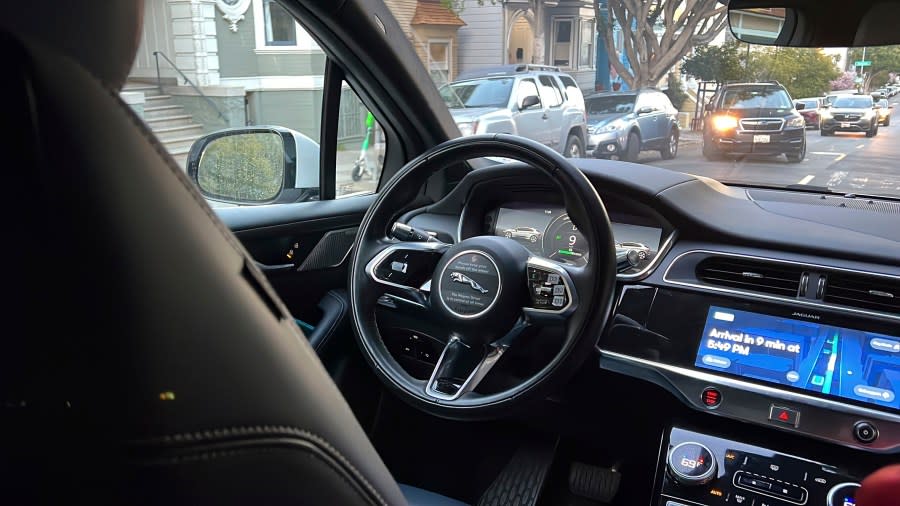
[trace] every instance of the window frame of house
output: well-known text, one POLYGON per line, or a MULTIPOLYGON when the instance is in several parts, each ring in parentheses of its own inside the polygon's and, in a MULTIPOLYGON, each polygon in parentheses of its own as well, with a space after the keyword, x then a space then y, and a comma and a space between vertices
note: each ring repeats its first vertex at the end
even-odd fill
POLYGON ((264 3, 268 0, 252 0, 255 47, 254 51, 258 54, 271 53, 295 53, 306 54, 319 52, 323 52, 316 42, 301 25, 294 20, 294 44, 267 44, 266 26, 267 18, 264 11, 264 3))
POLYGON ((583 69, 591 69, 595 68, 596 38, 596 20, 588 18, 580 18, 579 27, 579 38, 577 54, 576 55, 578 64, 576 68, 583 69), (582 63, 582 58, 585 57, 585 47, 584 34, 585 25, 591 26, 591 39, 588 46, 587 57, 587 64, 582 63))
POLYGON ((576 43, 573 41, 576 27, 576 16, 551 16, 551 25, 550 64, 561 68, 568 69, 577 68, 572 64, 576 62, 575 53, 576 43), (569 33, 568 64, 565 65, 556 63, 556 46, 561 43, 557 41, 559 32, 559 24, 565 22, 569 23, 569 33))
POLYGON ((442 69, 435 69, 446 71, 446 79, 448 83, 453 80, 452 57, 452 39, 446 38, 429 38, 426 42, 427 70, 430 76, 433 70, 432 65, 432 57, 431 48, 432 44, 441 44, 446 45, 446 60, 445 62, 446 68, 442 69))

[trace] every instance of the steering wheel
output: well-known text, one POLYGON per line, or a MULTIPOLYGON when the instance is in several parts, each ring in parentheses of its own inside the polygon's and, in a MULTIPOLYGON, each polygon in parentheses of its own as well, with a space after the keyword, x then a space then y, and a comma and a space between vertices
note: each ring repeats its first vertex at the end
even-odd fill
POLYGON ((606 210, 590 180, 564 157, 542 144, 511 135, 491 134, 458 138, 440 144, 411 161, 387 182, 361 223, 353 249, 349 288, 354 331, 364 357, 386 386, 410 404, 434 415, 459 419, 481 419, 499 417, 542 395, 569 377, 591 353, 609 316, 616 278, 614 240, 606 210), (427 179, 437 171, 470 159, 491 156, 515 159, 542 170, 558 186, 571 219, 586 238, 589 253, 586 266, 562 265, 533 255, 512 238, 488 236, 473 237, 451 245, 435 241, 400 241, 390 238, 389 231, 402 210, 412 202, 427 179), (441 338, 445 345, 428 380, 415 379, 394 359, 380 334, 376 319, 378 298, 387 299, 409 311, 415 321, 437 323, 448 331, 441 338), (564 336, 559 352, 535 375, 506 390, 484 394, 474 389, 528 326, 561 326, 564 336))

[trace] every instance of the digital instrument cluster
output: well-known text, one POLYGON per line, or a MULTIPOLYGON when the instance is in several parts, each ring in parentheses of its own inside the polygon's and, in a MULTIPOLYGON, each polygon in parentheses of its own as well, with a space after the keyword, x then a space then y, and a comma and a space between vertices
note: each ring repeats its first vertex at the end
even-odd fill
MULTIPOLYGON (((542 206, 526 203, 511 203, 497 209, 492 234, 513 239, 521 243, 534 255, 567 265, 582 266, 586 264, 590 254, 588 246, 584 236, 562 207, 542 206)), ((619 272, 638 270, 649 264, 659 250, 663 229, 627 223, 627 218, 612 221, 612 226, 616 243, 617 262, 619 272)))

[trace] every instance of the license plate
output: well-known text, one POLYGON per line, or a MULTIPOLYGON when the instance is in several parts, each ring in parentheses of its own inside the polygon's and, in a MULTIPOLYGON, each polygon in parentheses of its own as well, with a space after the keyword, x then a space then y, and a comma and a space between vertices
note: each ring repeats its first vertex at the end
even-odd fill
POLYGON ((850 123, 843 122, 840 124, 841 128, 848 128, 850 127, 850 123))
POLYGON ((770 135, 754 135, 753 138, 753 142, 756 143, 769 143, 770 141, 770 135))

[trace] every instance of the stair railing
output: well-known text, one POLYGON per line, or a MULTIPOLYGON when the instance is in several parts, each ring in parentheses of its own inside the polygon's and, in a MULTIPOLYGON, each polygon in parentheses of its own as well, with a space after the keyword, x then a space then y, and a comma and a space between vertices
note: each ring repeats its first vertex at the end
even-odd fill
POLYGON ((219 117, 227 124, 228 122, 223 113, 210 98, 201 91, 199 87, 194 84, 175 64, 175 63, 162 52, 160 51, 154 51, 153 54, 156 60, 157 85, 161 93, 164 93, 160 71, 160 67, 159 58, 160 56, 167 61, 172 68, 184 79, 184 84, 189 84, 217 113, 219 117))

